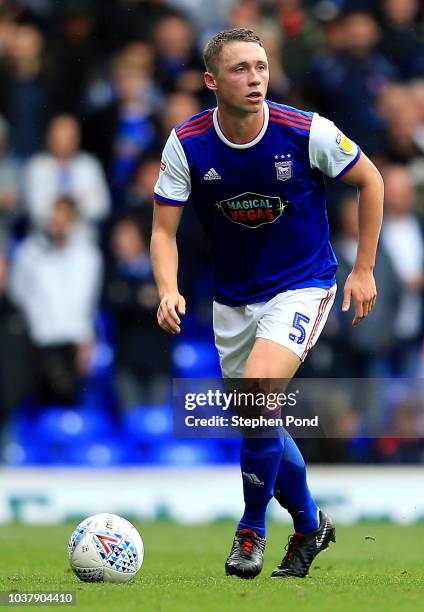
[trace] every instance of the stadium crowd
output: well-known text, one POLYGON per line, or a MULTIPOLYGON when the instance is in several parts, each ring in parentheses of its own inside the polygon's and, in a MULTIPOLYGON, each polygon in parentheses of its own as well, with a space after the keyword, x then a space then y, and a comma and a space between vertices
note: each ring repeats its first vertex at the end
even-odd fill
MULTIPOLYGON (((97 372, 106 364, 113 375, 112 406, 123 412, 135 406, 166 403, 171 379, 182 353, 173 351, 173 341, 156 326, 157 295, 148 254, 153 188, 159 171, 161 151, 172 127, 215 102, 203 86, 202 47, 210 35, 229 27, 253 28, 261 37, 270 59, 269 99, 317 112, 332 120, 370 156, 384 175, 386 211, 375 271, 379 295, 374 312, 355 329, 336 303, 323 336, 303 368, 302 376, 351 377, 421 377, 424 371, 424 8, 419 0, 168 0, 0 0, 0 413, 3 424, 17 405, 29 400, 38 406, 76 405, 84 393, 92 393, 97 372)), ((206 239, 188 206, 179 237, 181 248, 181 289, 190 306, 184 322, 184 341, 210 339, 211 297, 206 239)), ((335 250, 339 260, 338 284, 341 288, 353 262, 357 243, 356 194, 340 182, 328 180, 329 214, 335 250)), ((399 403, 399 425, 404 404, 407 422, 412 407, 402 399, 399 403)), ((416 438, 423 437, 419 419, 414 420, 416 438)), ((422 460, 421 444, 414 459, 422 460)))

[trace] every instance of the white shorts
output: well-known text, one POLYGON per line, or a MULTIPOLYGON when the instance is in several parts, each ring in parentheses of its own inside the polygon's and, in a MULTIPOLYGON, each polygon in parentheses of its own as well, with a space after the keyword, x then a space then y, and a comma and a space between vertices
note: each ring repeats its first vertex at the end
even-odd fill
POLYGON ((256 338, 269 339, 290 349, 303 361, 310 350, 315 344, 324 326, 334 301, 337 288, 335 284, 331 289, 310 288, 291 290, 279 294, 267 302, 261 302, 239 307, 232 307, 213 302, 213 323, 216 345, 219 355, 223 378, 240 378, 256 338))

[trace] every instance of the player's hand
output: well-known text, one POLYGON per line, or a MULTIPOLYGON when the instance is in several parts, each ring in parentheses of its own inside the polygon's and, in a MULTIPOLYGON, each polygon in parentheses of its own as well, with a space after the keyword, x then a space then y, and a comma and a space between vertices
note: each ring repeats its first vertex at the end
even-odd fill
POLYGON ((184 297, 177 292, 163 294, 161 299, 157 313, 157 319, 160 327, 170 334, 177 334, 181 332, 180 323, 181 323, 180 316, 185 314, 186 305, 184 297))
POLYGON ((342 311, 347 313, 351 304, 351 300, 353 300, 355 311, 354 318, 351 324, 354 326, 361 322, 371 311, 375 304, 377 294, 375 282, 372 270, 357 270, 353 269, 346 281, 344 289, 343 298, 342 311))

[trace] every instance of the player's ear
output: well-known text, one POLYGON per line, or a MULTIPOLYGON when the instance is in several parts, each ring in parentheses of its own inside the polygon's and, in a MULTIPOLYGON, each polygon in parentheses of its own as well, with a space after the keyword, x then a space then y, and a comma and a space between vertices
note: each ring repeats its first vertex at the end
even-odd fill
POLYGON ((216 91, 217 87, 215 77, 212 72, 205 72, 204 75, 204 81, 207 88, 212 91, 216 91))

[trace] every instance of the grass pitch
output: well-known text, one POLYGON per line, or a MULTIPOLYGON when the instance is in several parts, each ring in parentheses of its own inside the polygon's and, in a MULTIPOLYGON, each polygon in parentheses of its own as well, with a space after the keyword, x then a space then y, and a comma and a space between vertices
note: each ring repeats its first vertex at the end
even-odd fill
MULTIPOLYGON (((283 611, 344 612, 411 611, 424 609, 424 525, 403 527, 386 524, 365 524, 337 528, 337 543, 316 558, 307 579, 273 580, 268 576, 280 560, 289 532, 288 526, 270 525, 264 570, 253 582, 224 577, 223 566, 232 541, 235 524, 227 523, 190 527, 158 522, 137 525, 145 543, 146 553, 143 567, 133 582, 123 585, 81 583, 68 568, 66 548, 69 536, 75 525, 47 526, 33 526, 13 525, 0 527, 2 559, 0 566, 0 591, 75 591, 77 600, 76 606, 67 608, 87 611, 194 612, 283 611)), ((49 606, 56 610, 65 606, 49 606)))

